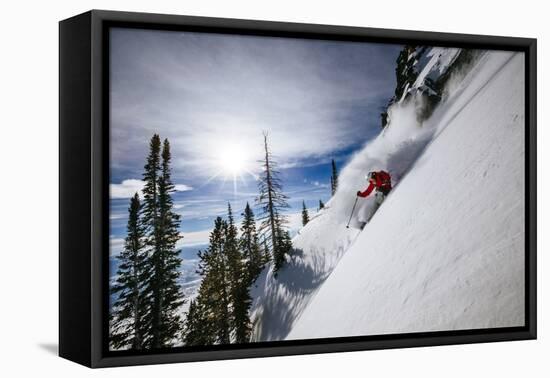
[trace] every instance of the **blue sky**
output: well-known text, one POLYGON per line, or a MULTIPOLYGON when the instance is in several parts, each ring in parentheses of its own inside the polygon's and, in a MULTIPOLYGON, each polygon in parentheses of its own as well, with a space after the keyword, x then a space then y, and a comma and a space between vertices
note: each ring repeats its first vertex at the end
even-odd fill
POLYGON ((330 197, 330 160, 334 159, 340 169, 355 151, 380 132, 379 114, 395 89, 395 61, 401 46, 360 43, 131 29, 113 29, 111 33, 111 214, 111 255, 121 251, 125 232, 129 197, 141 188, 141 178, 149 140, 154 133, 171 140, 174 182, 178 191, 174 195, 176 211, 182 215, 183 257, 190 259, 205 245, 215 217, 226 213, 227 201, 231 202, 237 221, 247 201, 253 205, 257 190, 258 161, 262 155, 263 132, 268 132, 271 149, 279 165, 285 193, 290 197, 288 214, 292 231, 297 231, 302 200, 314 212, 320 199, 326 202, 330 197))

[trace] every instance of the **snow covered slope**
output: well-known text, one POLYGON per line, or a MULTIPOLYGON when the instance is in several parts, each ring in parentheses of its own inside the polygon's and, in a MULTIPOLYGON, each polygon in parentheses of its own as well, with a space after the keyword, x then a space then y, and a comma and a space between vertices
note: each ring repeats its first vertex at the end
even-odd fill
MULTIPOLYGON (((524 131, 523 55, 503 52, 485 53, 466 76, 449 83, 449 96, 441 102, 427 122, 418 124, 414 102, 397 102, 390 107, 391 124, 351 160, 340 175, 338 191, 329 203, 292 241, 298 250, 275 279, 269 269, 264 270, 252 292, 254 298, 252 313, 255 340, 274 340, 509 326, 523 325, 524 239, 524 131), (357 191, 365 186, 364 173, 375 169, 386 169, 392 173, 395 188, 363 232, 345 228, 357 191)), ((372 204, 371 198, 361 200, 355 217, 360 220, 368 217, 372 204)))
POLYGON ((311 220, 305 234, 296 236, 293 241, 296 251, 275 279, 270 268, 265 269, 255 283, 252 293, 254 299, 251 316, 254 326, 253 341, 279 340, 284 339, 292 329, 293 325, 317 290, 322 285, 359 232, 352 229, 346 229, 345 224, 324 215, 328 209, 324 208, 319 215, 311 220), (313 227, 316 223, 320 227, 313 227))
POLYGON ((305 310, 287 337, 292 339, 339 336, 516 326, 524 325, 524 81, 524 62, 522 54, 492 53, 484 57, 464 83, 454 101, 444 104, 436 119, 437 134, 352 246, 305 310))

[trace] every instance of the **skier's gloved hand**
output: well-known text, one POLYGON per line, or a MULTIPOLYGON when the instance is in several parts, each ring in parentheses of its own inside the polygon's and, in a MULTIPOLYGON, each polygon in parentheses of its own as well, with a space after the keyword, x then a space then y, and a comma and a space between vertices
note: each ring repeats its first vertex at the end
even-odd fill
POLYGON ((361 191, 357 191, 357 196, 360 196, 361 195, 361 191))

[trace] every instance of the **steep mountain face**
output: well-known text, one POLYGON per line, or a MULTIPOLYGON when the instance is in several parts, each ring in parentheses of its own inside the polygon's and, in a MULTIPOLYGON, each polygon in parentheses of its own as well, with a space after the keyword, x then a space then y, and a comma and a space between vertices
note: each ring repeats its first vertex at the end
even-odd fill
MULTIPOLYGON (((296 251, 275 279, 268 266, 254 285, 252 316, 255 340, 274 340, 509 326, 523 325, 523 297, 524 193, 524 128, 523 59, 521 54, 494 52, 480 54, 467 70, 449 70, 461 58, 460 50, 432 48, 423 52, 422 57, 412 56, 422 67, 415 79, 404 84, 400 99, 388 107, 389 123, 382 133, 355 155, 340 174, 338 190, 325 208, 315 215, 293 240, 296 251), (387 169, 392 175, 394 189, 363 231, 345 227, 355 199, 355 192, 365 186, 365 173, 377 169, 387 169), (418 117, 418 110, 425 102, 425 86, 438 81, 445 76, 441 99, 428 118, 418 117)), ((352 223, 368 218, 372 210, 372 198, 359 200, 352 223)))
POLYGON ((392 105, 413 102, 416 110, 416 118, 419 123, 430 117, 437 104, 444 98, 446 86, 452 75, 459 76, 465 72, 479 55, 481 51, 452 48, 417 46, 406 45, 403 49, 396 60, 396 87, 394 96, 389 100, 387 109, 381 115, 382 128, 390 125, 392 117, 390 113, 392 105))

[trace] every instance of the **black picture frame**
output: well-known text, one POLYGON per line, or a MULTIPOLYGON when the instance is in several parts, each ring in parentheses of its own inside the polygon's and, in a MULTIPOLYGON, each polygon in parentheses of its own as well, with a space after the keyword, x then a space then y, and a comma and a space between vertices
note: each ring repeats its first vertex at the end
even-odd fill
POLYGON ((532 339, 536 338, 536 62, 536 39, 334 26, 151 14, 93 10, 62 21, 59 25, 59 171, 59 213, 59 356, 90 367, 101 367, 257 357, 427 346, 532 339), (334 40, 417 44, 520 51, 525 53, 526 182, 525 309, 525 327, 433 332, 257 343, 199 348, 175 348, 141 353, 109 352, 106 347, 108 255, 109 141, 109 126, 108 65, 109 49, 108 28, 118 26, 170 30, 182 30, 266 36, 293 37, 334 40))

